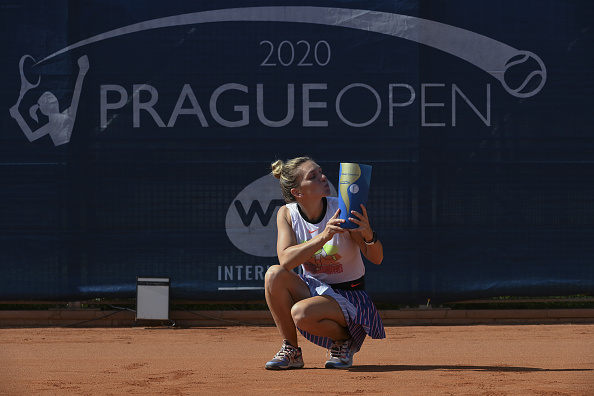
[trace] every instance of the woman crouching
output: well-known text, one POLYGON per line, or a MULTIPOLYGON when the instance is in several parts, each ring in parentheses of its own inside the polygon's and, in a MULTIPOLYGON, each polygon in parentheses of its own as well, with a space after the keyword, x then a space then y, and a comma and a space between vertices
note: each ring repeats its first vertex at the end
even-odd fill
POLYGON ((304 367, 301 349, 298 345, 297 328, 308 341, 330 350, 330 358, 325 364, 326 368, 348 368, 352 366, 354 353, 359 351, 366 335, 376 338, 385 338, 385 331, 380 317, 374 304, 364 290, 364 279, 365 269, 361 253, 372 263, 379 264, 383 261, 383 246, 370 226, 366 208, 361 204, 360 212, 352 210, 350 220, 359 226, 355 229, 344 229, 339 225, 346 221, 339 218, 338 199, 330 196, 330 185, 320 166, 309 157, 299 157, 285 162, 278 160, 272 164, 272 174, 279 179, 286 204, 279 209, 277 217, 277 252, 280 265, 271 266, 265 275, 265 292, 266 300, 280 334, 284 339, 282 347, 273 359, 266 363, 266 369, 289 369, 304 367), (292 271, 301 264, 303 276, 292 271))

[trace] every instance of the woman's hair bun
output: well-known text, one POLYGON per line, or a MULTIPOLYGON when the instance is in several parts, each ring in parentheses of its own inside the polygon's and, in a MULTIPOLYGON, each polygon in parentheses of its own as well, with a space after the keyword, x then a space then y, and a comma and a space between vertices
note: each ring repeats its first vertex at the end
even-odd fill
POLYGON ((273 176, 280 180, 281 176, 284 164, 282 160, 277 160, 271 164, 272 172, 273 176))

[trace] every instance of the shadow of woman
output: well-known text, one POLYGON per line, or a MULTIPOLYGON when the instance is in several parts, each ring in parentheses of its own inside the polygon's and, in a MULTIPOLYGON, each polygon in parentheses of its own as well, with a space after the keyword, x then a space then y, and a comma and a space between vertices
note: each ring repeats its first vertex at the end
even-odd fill
POLYGON ((593 371, 594 369, 550 369, 530 367, 498 366, 485 366, 463 365, 364 365, 360 366, 354 366, 347 370, 357 372, 385 372, 408 371, 479 371, 502 372, 546 372, 569 371, 593 371))

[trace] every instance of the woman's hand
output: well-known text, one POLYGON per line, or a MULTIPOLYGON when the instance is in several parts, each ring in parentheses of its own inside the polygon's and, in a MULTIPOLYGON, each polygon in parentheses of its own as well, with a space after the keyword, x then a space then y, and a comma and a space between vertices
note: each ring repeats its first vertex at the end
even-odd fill
POLYGON ((370 242, 373 238, 373 231, 370 225, 367 211, 364 205, 361 205, 361 212, 351 211, 351 214, 355 217, 349 217, 350 221, 358 225, 358 228, 350 229, 351 234, 355 240, 364 256, 371 262, 375 264, 380 264, 383 260, 383 248, 382 243, 378 240, 370 245, 367 244, 366 241, 370 242))
POLYGON ((356 218, 350 216, 348 220, 358 225, 359 227, 350 231, 359 232, 364 239, 370 241, 373 237, 373 231, 370 226, 367 211, 364 205, 361 204, 361 213, 354 210, 350 211, 352 215, 356 216, 356 218))
POLYGON ((337 233, 343 233, 347 231, 347 230, 339 226, 346 221, 338 217, 340 213, 340 209, 338 209, 332 217, 328 221, 324 230, 321 234, 322 239, 326 242, 330 240, 337 233))

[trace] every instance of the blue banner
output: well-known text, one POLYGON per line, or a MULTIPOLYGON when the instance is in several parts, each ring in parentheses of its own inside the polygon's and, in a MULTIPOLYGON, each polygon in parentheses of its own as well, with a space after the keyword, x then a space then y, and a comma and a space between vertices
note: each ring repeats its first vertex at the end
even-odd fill
POLYGON ((170 277, 172 299, 231 301, 263 299, 263 274, 276 262, 276 212, 284 203, 277 180, 269 174, 272 161, 309 154, 319 162, 337 192, 340 162, 364 163, 374 167, 368 198, 370 221, 385 246, 384 264, 367 266, 367 289, 376 302, 417 304, 509 295, 529 296, 592 293, 594 286, 594 133, 590 114, 594 106, 594 5, 589 2, 546 0, 536 2, 440 0, 314 1, 59 1, 38 2, 7 0, 0 7, 2 46, 0 114, 0 214, 0 300, 73 300, 134 297, 137 277, 170 277))

